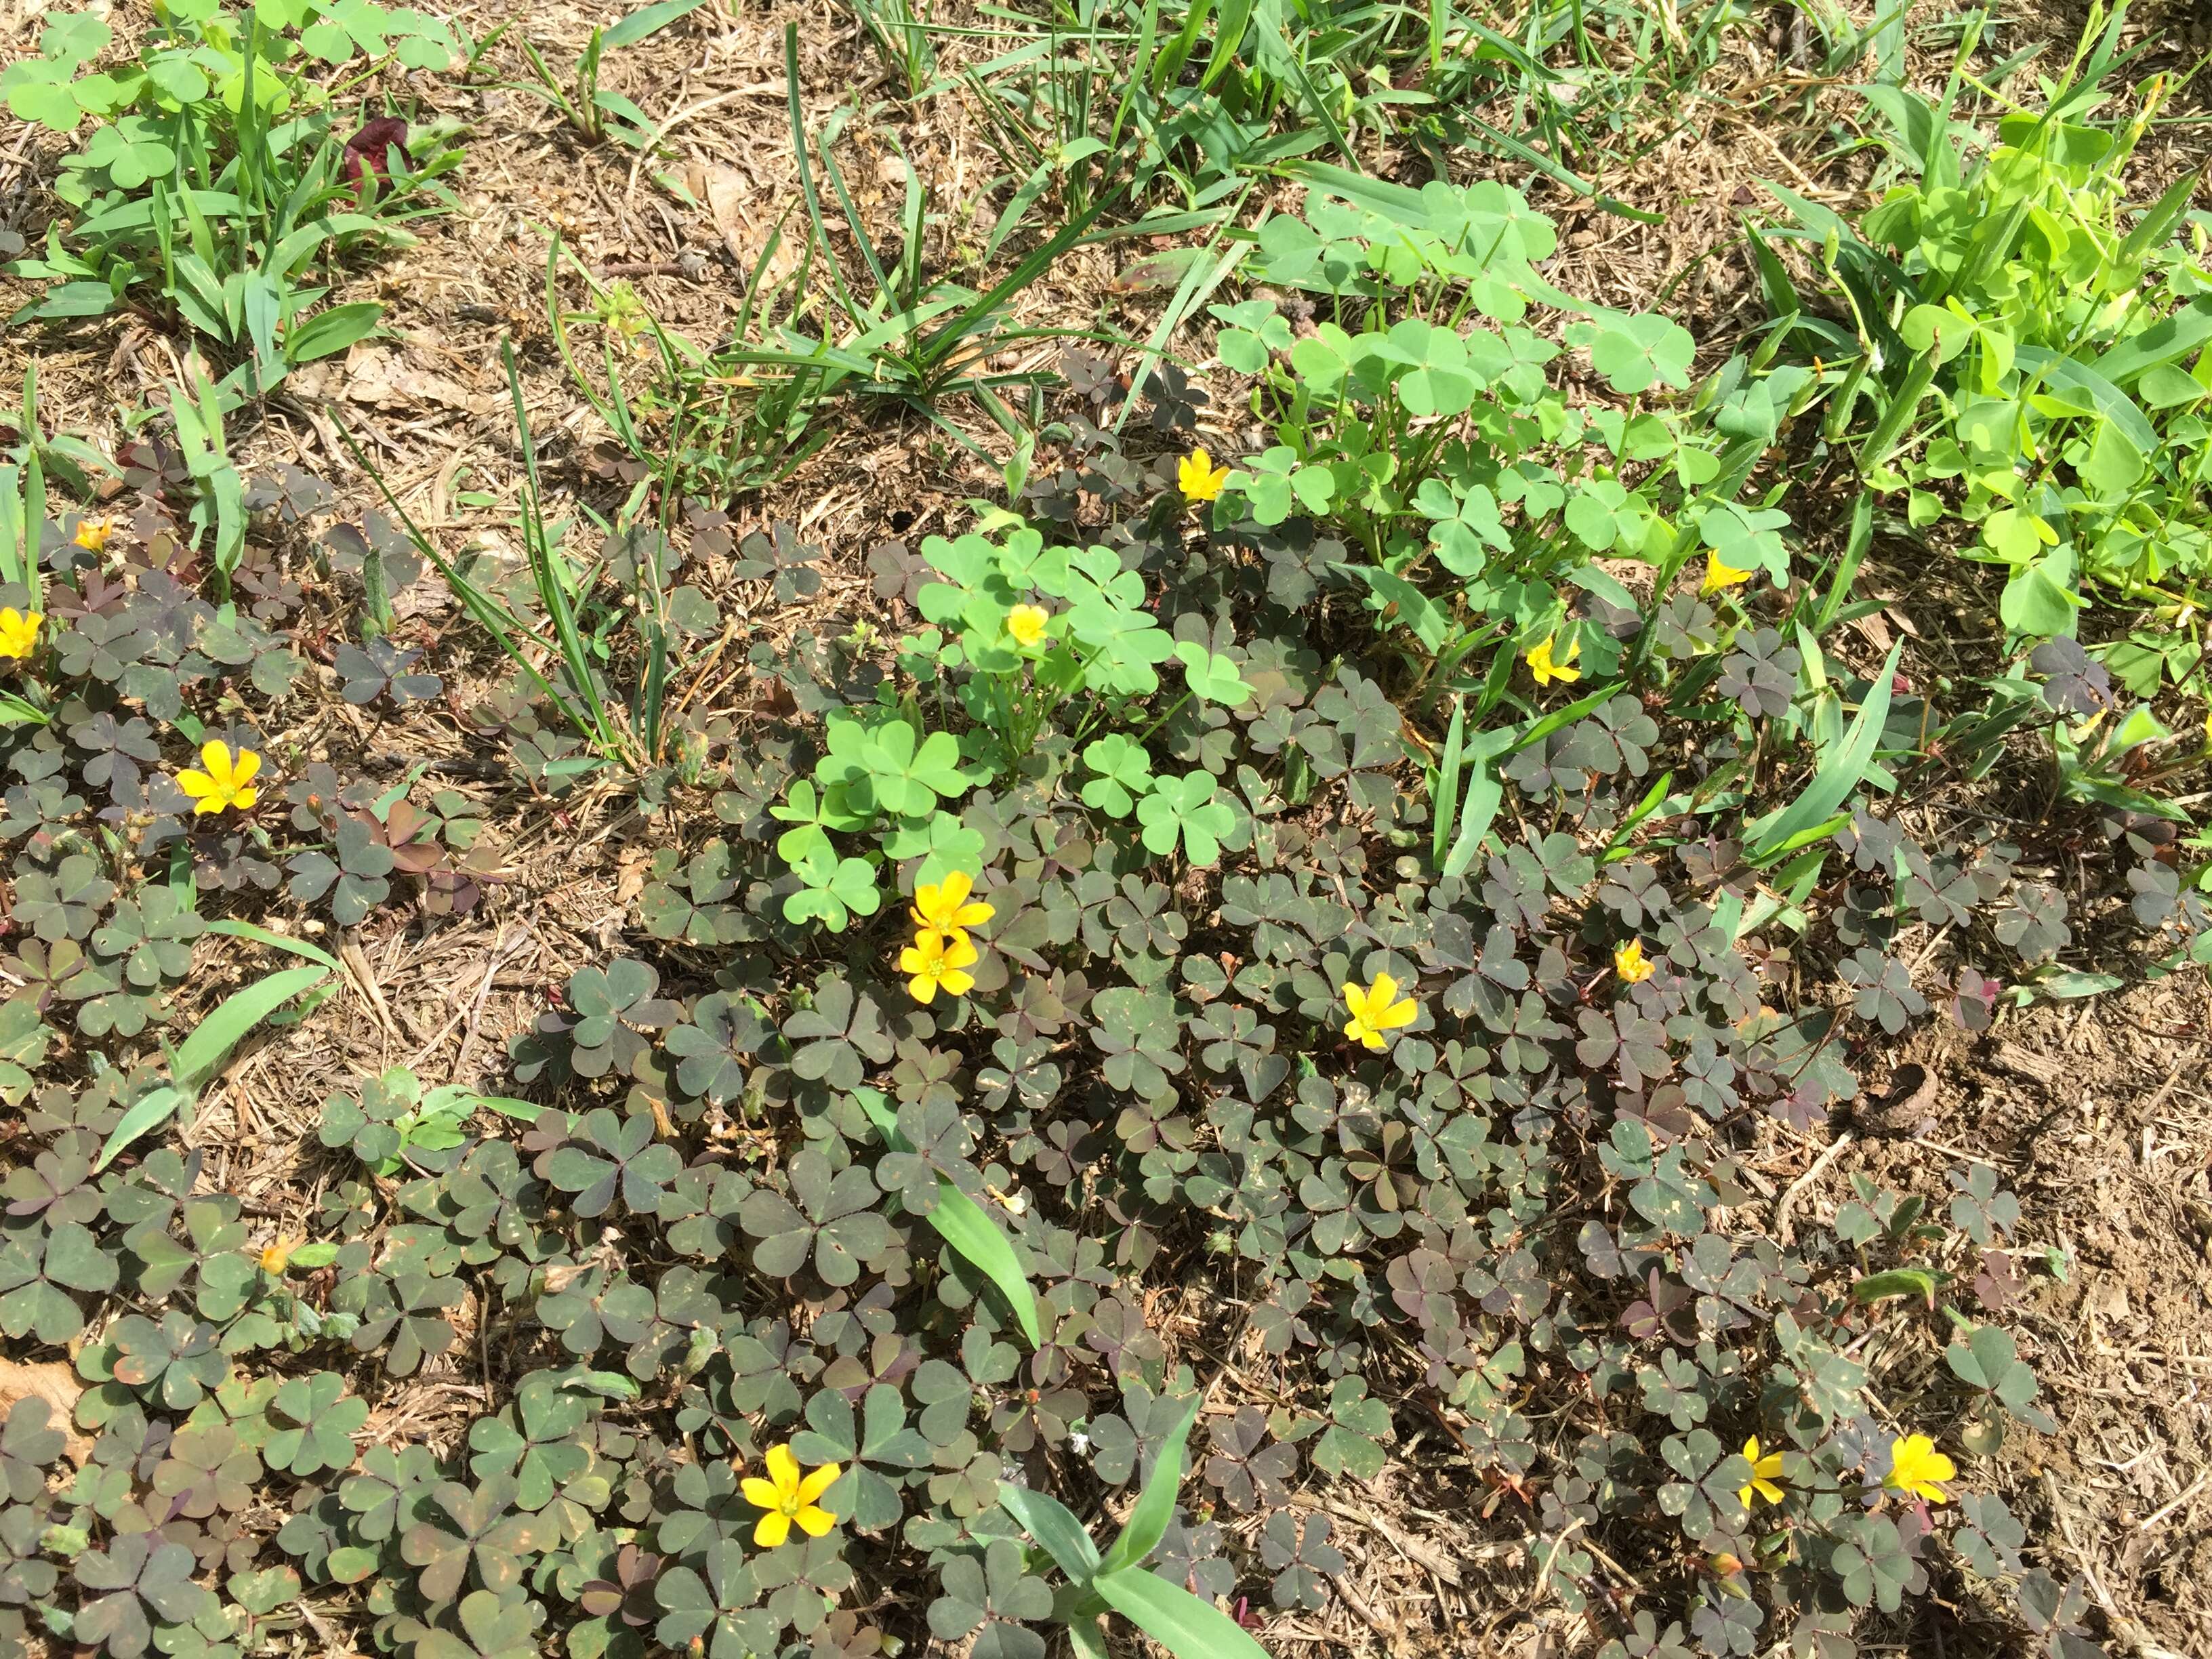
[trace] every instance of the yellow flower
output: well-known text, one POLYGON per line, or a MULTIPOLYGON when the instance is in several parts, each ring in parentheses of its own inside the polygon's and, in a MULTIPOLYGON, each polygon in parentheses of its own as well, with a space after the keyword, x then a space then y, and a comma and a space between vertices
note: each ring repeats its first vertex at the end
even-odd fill
POLYGON ((970 902, 973 881, 965 872, 956 871, 948 873, 940 883, 918 884, 910 913, 919 931, 933 930, 964 939, 965 930, 988 921, 994 914, 994 906, 981 901, 970 902))
POLYGON ((258 790, 250 783, 261 767, 261 756, 249 748, 240 747, 234 759, 228 744, 219 740, 210 740, 201 747, 201 759, 204 770, 188 769, 178 774, 177 782, 185 793, 195 799, 195 815, 216 813, 234 805, 244 810, 252 808, 258 799, 258 790))
POLYGON ((1350 982, 1340 988, 1352 1017, 1346 1028, 1346 1035, 1364 1043, 1370 1050, 1381 1051, 1387 1046, 1385 1033, 1413 1024, 1419 1013, 1418 1004, 1412 999, 1399 999, 1399 983, 1387 973, 1377 973, 1371 986, 1364 990, 1350 982))
POLYGON ((754 1542, 759 1547, 775 1548, 785 1543, 793 1522, 810 1537, 823 1537, 835 1524, 837 1517, 816 1502, 839 1479, 842 1470, 838 1463, 825 1464, 802 1478, 799 1465, 788 1443, 769 1449, 764 1460, 769 1478, 747 1477, 740 1486, 745 1500, 764 1511, 755 1529, 754 1542))
POLYGON ((1048 615, 1042 607, 1029 604, 1019 604, 1012 607, 1006 620, 1006 631, 1018 645, 1026 649, 1036 647, 1044 640, 1048 615))
POLYGON ((280 1237, 277 1241, 261 1251, 258 1262, 264 1270, 272 1274, 282 1274, 289 1264, 293 1251, 298 1248, 302 1240, 280 1237))
POLYGON ((1641 941, 1634 939, 1616 949, 1613 957, 1617 975, 1624 983, 1633 984, 1642 982, 1652 977, 1656 971, 1656 965, 1644 958, 1641 941))
POLYGON ((28 658, 34 648, 39 630, 44 620, 43 612, 33 611, 27 615, 12 607, 0 607, 0 659, 21 659, 28 658))
POLYGON ((1571 641, 1564 656, 1555 661, 1552 656, 1556 635, 1548 635, 1527 653, 1526 659, 1539 688, 1555 681, 1571 683, 1581 678, 1579 669, 1571 666, 1579 656, 1579 640, 1571 641))
POLYGON ((1179 464, 1177 477, 1180 490, 1187 499, 1193 501, 1214 501, 1222 494, 1229 475, 1229 468, 1215 465, 1206 448, 1201 446, 1194 448, 1179 464))
POLYGON ((1940 1483, 1955 1477, 1957 1471, 1952 1460, 1937 1449, 1930 1437, 1912 1434, 1895 1439, 1891 1447, 1892 1469, 1882 1483, 1887 1489, 1938 1504, 1948 1501, 1948 1494, 1940 1483))
POLYGON ((1755 572, 1750 569, 1739 569, 1725 563, 1715 554, 1709 552, 1705 575, 1699 592, 1701 597, 1709 597, 1725 589, 1747 582, 1755 572))
POLYGON ((902 951, 898 964, 901 971, 909 975, 909 992, 918 1002, 928 1004, 940 988, 954 996, 965 994, 975 984, 973 975, 965 970, 978 960, 977 950, 963 932, 955 931, 948 934, 926 927, 917 932, 915 944, 902 951))
POLYGON ((111 522, 106 518, 83 520, 79 525, 73 539, 76 546, 96 554, 104 551, 112 532, 111 522))
POLYGON ((1739 1501, 1748 1510, 1752 1507, 1754 1495, 1772 1504, 1780 1504, 1785 1493, 1778 1483, 1782 1472, 1782 1454, 1778 1451, 1761 1455, 1760 1442, 1755 1435, 1746 1442, 1741 1454, 1753 1466, 1753 1480, 1738 1492, 1739 1501))

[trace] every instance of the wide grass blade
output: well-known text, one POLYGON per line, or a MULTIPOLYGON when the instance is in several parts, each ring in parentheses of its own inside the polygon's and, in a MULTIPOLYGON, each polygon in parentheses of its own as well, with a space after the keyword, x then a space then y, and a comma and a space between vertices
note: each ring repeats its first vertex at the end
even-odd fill
POLYGON ((228 997, 173 1053, 170 1063, 174 1083, 155 1088, 132 1105, 108 1136, 93 1168, 103 1169, 131 1142, 166 1123, 178 1110, 196 1097, 246 1034, 290 1000, 315 988, 330 976, 331 969, 319 965, 279 971, 228 997))
POLYGON ((1796 838, 1832 818, 1866 775, 1888 714, 1893 677, 1904 643, 1902 638, 1893 644, 1882 666, 1874 678, 1858 713, 1841 740, 1823 760, 1812 780, 1796 799, 1774 814, 1747 828, 1747 862, 1759 866, 1782 856, 1799 843, 1796 838))
POLYGON ((1083 1584, 1097 1571, 1103 1559, 1080 1520, 1063 1504, 1048 1493, 1001 1481, 1000 1490, 1000 1503, 1042 1546, 1073 1583, 1083 1584))
POLYGON ((657 0, 630 13, 604 30, 601 38, 602 47, 622 47, 641 41, 682 18, 704 3, 706 0, 657 0))
MULTIPOLYGON (((939 1200, 924 1218, 953 1249, 986 1275, 1000 1291, 1033 1348, 1042 1346, 1041 1326, 1035 1294, 1012 1242, 990 1216, 941 1171, 938 1172, 939 1200)), ((868 1118, 892 1151, 912 1153, 913 1146, 898 1128, 896 1120, 879 1091, 864 1089, 855 1094, 868 1118)))
POLYGON ((1148 1570, 1138 1569, 1097 1576, 1091 1582, 1091 1590, 1114 1611, 1118 1612, 1180 1659, 1267 1659, 1267 1650, 1228 1614, 1148 1570))
POLYGON ((1186 1441, 1203 1401, 1203 1393, 1194 1394, 1177 1425, 1162 1444, 1152 1472, 1122 1530, 1099 1565, 1097 1572, 1101 1577, 1140 1565, 1158 1547, 1174 1516, 1176 1495, 1182 1479, 1182 1460, 1186 1441))

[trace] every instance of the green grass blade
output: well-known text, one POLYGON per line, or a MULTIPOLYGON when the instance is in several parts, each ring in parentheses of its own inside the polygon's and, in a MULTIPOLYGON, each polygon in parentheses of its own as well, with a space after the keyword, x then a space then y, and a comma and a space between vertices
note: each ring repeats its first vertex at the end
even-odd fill
POLYGON ((1179 1659, 1267 1659, 1267 1651, 1233 1619, 1188 1591, 1147 1570, 1139 1569, 1098 1576, 1091 1581, 1092 1592, 1179 1659))
POLYGON ((238 1042, 256 1025, 294 997, 313 988, 329 976, 329 969, 318 964, 276 972, 227 999, 175 1050, 173 1072, 180 1083, 196 1091, 204 1087, 238 1042))
POLYGON ((630 13, 604 30, 601 39, 602 47, 619 47, 635 44, 660 31, 704 3, 706 0, 657 0, 630 13))
POLYGON ((106 1168, 130 1143, 164 1124, 182 1107, 187 1097, 184 1091, 165 1084, 150 1091, 131 1106, 108 1137, 93 1166, 94 1174, 106 1168))
POLYGON ((1102 1558, 1080 1520, 1064 1504, 1045 1492, 1002 1481, 1000 1489, 1000 1503, 1050 1555, 1073 1583, 1085 1583, 1100 1565, 1102 1558))
POLYGON ((619 761, 623 745, 611 727, 592 670, 591 654, 578 625, 573 603, 554 562, 556 556, 546 534, 532 435, 511 340, 503 340, 501 349, 524 463, 525 485, 522 505, 524 537, 540 598, 553 628, 569 682, 589 717, 592 741, 600 759, 619 761))
POLYGON ((1097 1574, 1101 1578, 1140 1565, 1158 1547, 1173 1517, 1176 1497, 1183 1475, 1182 1462, 1186 1441, 1203 1401, 1203 1393, 1194 1394, 1180 1422, 1163 1443, 1152 1469, 1122 1530, 1099 1565, 1097 1574))
POLYGON ((1857 714, 1839 744, 1826 757, 1802 793, 1787 806, 1747 828, 1747 862, 1757 865, 1782 855, 1791 847, 1794 837, 1834 816, 1864 778, 1882 732, 1891 701, 1893 680, 1904 641, 1896 641, 1870 685, 1857 714))
POLYGON ((205 932, 244 939, 293 954, 336 972, 341 968, 337 958, 312 944, 232 917, 208 922, 205 932))
POLYGON ((1463 876, 1472 866, 1502 804, 1504 789, 1494 767, 1495 759, 1516 744, 1516 734, 1510 726, 1478 732, 1467 744, 1468 769, 1465 798, 1457 812, 1458 833, 1448 854, 1440 860, 1439 872, 1445 878, 1463 876))
POLYGON ((1464 700, 1455 694, 1452 701, 1452 715, 1437 770, 1432 798, 1432 861, 1441 867, 1446 855, 1452 824, 1455 821, 1462 760, 1462 750, 1465 723, 1464 700))
POLYGON ((174 1083, 153 1089, 132 1105, 108 1136, 93 1168, 103 1169, 135 1140, 162 1126, 201 1091, 246 1034, 289 1000, 329 979, 331 969, 317 965, 279 971, 228 997, 175 1050, 171 1058, 174 1083))
POLYGON ((953 1249, 984 1274, 998 1287, 1033 1348, 1042 1345, 1041 1325, 1035 1295, 1011 1240, 986 1212, 940 1172, 939 1200, 925 1218, 953 1249))
MULTIPOLYGON (((857 305, 844 282, 841 267, 828 238, 818 194, 808 158, 807 139, 799 94, 800 84, 796 23, 787 23, 785 33, 787 113, 792 136, 795 164, 813 235, 813 245, 819 251, 842 306, 848 317, 858 320, 866 313, 857 305)), ((864 248, 870 246, 864 233, 860 239, 864 248)))

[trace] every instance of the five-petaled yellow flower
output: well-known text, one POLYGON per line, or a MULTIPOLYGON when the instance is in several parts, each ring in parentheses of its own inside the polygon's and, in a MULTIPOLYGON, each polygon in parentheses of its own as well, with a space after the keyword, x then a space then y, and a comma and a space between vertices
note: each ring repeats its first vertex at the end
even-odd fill
POLYGON ((764 1511, 755 1529, 754 1544, 763 1548, 775 1548, 786 1542, 794 1522, 809 1537, 823 1537, 836 1523, 837 1517, 817 1502, 841 1476, 842 1468, 836 1463, 826 1464, 804 1476, 788 1443, 771 1449, 765 1455, 767 1478, 746 1477, 740 1486, 745 1500, 764 1511))
POLYGON ((1644 958, 1640 938, 1617 947, 1613 956, 1616 974, 1624 983, 1635 984, 1649 980, 1656 973, 1656 965, 1644 958))
POLYGON ((1937 1449, 1931 1437, 1916 1434, 1895 1438, 1891 1448, 1892 1469, 1883 1482, 1884 1488, 1937 1504, 1948 1501, 1948 1495, 1941 1483, 1955 1477, 1957 1471, 1952 1460, 1937 1449))
POLYGON ((954 996, 965 994, 975 984, 973 975, 965 971, 978 961, 978 951, 964 932, 943 933, 927 927, 918 930, 915 943, 902 951, 897 966, 908 976, 908 991, 918 1002, 928 1004, 940 988, 954 996))
POLYGON ((0 659, 27 659, 33 652, 44 617, 43 612, 34 611, 25 614, 12 607, 0 607, 0 659))
POLYGON ((1354 983, 1346 983, 1340 988, 1351 1015, 1344 1033, 1372 1050, 1382 1051, 1387 1045, 1386 1033, 1411 1024, 1418 1016, 1418 1004, 1410 998, 1400 999, 1398 982, 1388 973, 1377 973, 1370 987, 1364 990, 1354 983))
POLYGON ((1743 1445, 1742 1455, 1753 1466, 1753 1480, 1738 1492, 1739 1501, 1748 1510, 1753 1507, 1754 1495, 1772 1505, 1783 1502, 1784 1492, 1780 1484, 1783 1460, 1780 1451, 1762 1455, 1760 1442, 1754 1435, 1743 1445))
POLYGON ((1571 641, 1564 654, 1555 660, 1553 655, 1556 635, 1548 635, 1528 651, 1525 658, 1537 685, 1542 687, 1554 681, 1571 683, 1581 678, 1580 670, 1571 665, 1579 656, 1579 639, 1571 641))
POLYGON ((104 551, 112 532, 111 523, 106 518, 83 520, 79 525, 72 539, 76 546, 96 554, 104 551))
POLYGON ((1014 605, 1009 612, 1006 623, 1006 632, 1017 644, 1025 649, 1037 647, 1044 640, 1048 617, 1048 613, 1040 606, 1025 603, 1014 605))
POLYGON ((1706 562, 1705 574, 1699 590, 1700 597, 1709 597, 1725 589, 1747 582, 1755 572, 1751 569, 1740 569, 1729 565, 1720 559, 1717 554, 1709 552, 1706 562))
POLYGON ((216 813, 234 805, 242 810, 252 808, 258 799, 258 789, 250 783, 261 767, 261 755, 249 748, 240 747, 234 758, 228 744, 219 740, 209 740, 200 750, 203 769, 186 769, 178 775, 177 782, 185 793, 194 799, 196 815, 216 813))
POLYGON ((1218 498, 1225 487, 1230 469, 1215 465, 1207 449, 1201 446, 1194 448, 1179 462, 1177 477, 1182 494, 1190 501, 1210 501, 1218 498))
POLYGON ((971 878, 961 871, 949 872, 940 882, 918 884, 910 913, 919 931, 934 931, 964 941, 966 930, 989 920, 995 911, 988 902, 970 899, 973 885, 971 878))

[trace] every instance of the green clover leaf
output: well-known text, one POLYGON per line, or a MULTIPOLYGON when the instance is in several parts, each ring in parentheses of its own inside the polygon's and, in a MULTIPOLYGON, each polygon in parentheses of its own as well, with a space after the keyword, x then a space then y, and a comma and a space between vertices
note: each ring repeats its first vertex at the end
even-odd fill
POLYGON ((1084 786, 1080 795, 1085 804, 1115 817, 1126 817, 1134 808, 1137 798, 1150 789, 1153 781, 1149 755, 1143 746, 1123 734, 1113 733, 1092 742, 1085 748, 1083 757, 1085 766, 1097 776, 1084 786))
POLYGON ((1222 839, 1232 834, 1237 825, 1235 811, 1226 801, 1215 800, 1218 782, 1210 773, 1196 771, 1180 777, 1164 776, 1155 779, 1151 793, 1136 805, 1144 846, 1157 854, 1172 854, 1180 841, 1188 859, 1195 866, 1208 866, 1218 861, 1222 839))
POLYGON ((1226 657, 1212 652, 1194 641, 1179 641, 1174 647, 1176 658, 1183 664, 1191 691, 1203 701, 1235 708, 1250 700, 1251 687, 1243 681, 1234 662, 1226 657))

